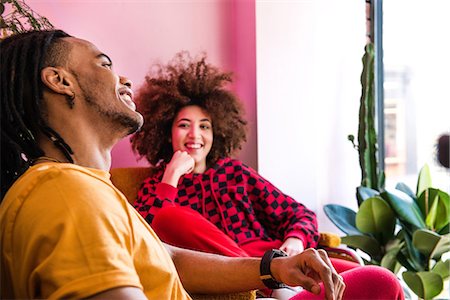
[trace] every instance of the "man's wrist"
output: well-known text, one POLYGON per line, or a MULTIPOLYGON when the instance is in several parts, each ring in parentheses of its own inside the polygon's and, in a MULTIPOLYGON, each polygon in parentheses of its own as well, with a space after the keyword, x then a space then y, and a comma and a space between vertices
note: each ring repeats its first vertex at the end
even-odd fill
POLYGON ((266 251, 261 260, 260 265, 260 278, 262 282, 263 282, 265 286, 271 289, 276 289, 281 288, 286 286, 281 282, 277 281, 273 275, 272 276, 271 265, 274 258, 288 256, 285 252, 278 249, 274 249, 266 251))

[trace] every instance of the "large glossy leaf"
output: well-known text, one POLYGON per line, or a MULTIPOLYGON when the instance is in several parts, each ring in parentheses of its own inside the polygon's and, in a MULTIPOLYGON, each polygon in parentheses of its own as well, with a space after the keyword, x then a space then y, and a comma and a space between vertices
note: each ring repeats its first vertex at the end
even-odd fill
POLYGON ((448 194, 442 191, 432 188, 424 190, 417 200, 418 205, 422 213, 426 217, 425 220, 426 224, 429 229, 437 230, 438 231, 444 227, 449 223, 450 215, 450 198, 448 194))
POLYGON ((427 189, 432 187, 432 182, 429 168, 427 164, 425 164, 420 171, 419 174, 417 185, 416 194, 418 198, 422 193, 423 191, 427 189))
POLYGON ((381 236, 382 241, 386 242, 393 237, 396 220, 395 216, 393 211, 387 202, 383 199, 379 197, 373 197, 369 198, 362 203, 356 215, 356 226, 361 232, 374 234, 376 236, 381 236))
POLYGON ((377 196, 380 194, 377 190, 373 189, 364 186, 361 186, 357 187, 357 193, 361 200, 364 201, 368 199, 369 198, 377 196))
POLYGON ((450 250, 450 234, 440 236, 442 237, 439 241, 434 250, 431 254, 431 258, 438 260, 442 257, 443 254, 449 252, 450 250))
POLYGON ((418 206, 413 199, 406 194, 399 191, 394 190, 392 191, 386 191, 381 194, 383 199, 387 200, 396 213, 398 217, 404 221, 409 223, 420 229, 426 228, 425 222, 421 212, 418 206))
POLYGON ((418 272, 416 273, 408 271, 401 274, 406 283, 417 296, 424 299, 431 299, 436 296, 439 295, 443 288, 443 281, 440 275, 433 272, 418 272))
POLYGON ((448 225, 450 220, 450 198, 448 194, 440 190, 431 188, 424 191, 417 201, 422 212, 422 214, 425 210, 425 222, 429 229, 438 231, 448 225))
POLYGON ((356 212, 346 207, 340 205, 334 204, 328 204, 323 207, 325 213, 330 220, 343 232, 348 235, 363 235, 356 227, 355 220, 356 216, 356 212))
POLYGON ((382 254, 380 245, 378 241, 372 237, 365 235, 354 235, 352 236, 345 236, 341 238, 341 242, 353 248, 359 249, 366 253, 373 259, 380 261, 382 254))
POLYGON ((402 238, 405 243, 405 248, 404 246, 401 250, 402 255, 403 254, 405 259, 407 260, 408 264, 412 266, 412 269, 407 268, 408 270, 412 270, 416 272, 421 271, 425 271, 428 264, 428 257, 426 257, 417 250, 414 246, 412 241, 412 237, 404 231, 402 231, 402 235, 401 233, 402 238))
POLYGON ((403 243, 401 243, 396 246, 390 249, 383 257, 381 261, 381 266, 386 268, 390 270, 395 273, 397 264, 397 255, 402 247, 403 245, 403 243))
POLYGON ((419 252, 426 256, 428 258, 429 258, 431 254, 432 254, 442 237, 439 235, 429 230, 418 230, 414 232, 412 242, 415 248, 419 250, 419 252))
POLYGON ((438 209, 439 213, 437 217, 436 224, 436 229, 439 230, 444 227, 448 226, 450 222, 450 195, 447 193, 443 191, 439 190, 438 194, 439 198, 439 205, 438 209))
POLYGON ((442 235, 450 233, 450 225, 448 224, 442 228, 437 232, 441 235, 442 235))
POLYGON ((399 182, 401 183, 397 183, 397 186, 396 184, 395 189, 399 190, 403 192, 412 198, 412 199, 416 199, 416 197, 415 193, 411 190, 409 186, 408 187, 405 183, 399 182))
POLYGON ((438 261, 431 271, 440 275, 443 279, 443 280, 447 279, 450 275, 450 260, 448 259, 444 261, 441 261, 443 260, 438 261))
POLYGON ((431 200, 432 203, 430 207, 430 209, 427 215, 425 215, 425 222, 427 226, 427 228, 432 229, 434 229, 438 213, 438 208, 439 198, 437 192, 436 194, 432 201, 431 200))

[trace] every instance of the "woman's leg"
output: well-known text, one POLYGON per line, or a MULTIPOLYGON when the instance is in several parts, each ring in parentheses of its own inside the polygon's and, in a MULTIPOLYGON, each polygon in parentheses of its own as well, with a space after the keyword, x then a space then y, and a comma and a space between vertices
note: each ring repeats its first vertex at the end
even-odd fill
POLYGON ((254 241, 247 242, 244 244, 239 245, 241 249, 243 249, 249 256, 256 257, 262 257, 267 250, 274 249, 278 249, 282 246, 282 241, 278 240, 273 241, 253 240, 254 241))
POLYGON ((243 250, 229 237, 196 211, 189 208, 174 206, 162 208, 155 217, 152 223, 152 227, 161 240, 169 244, 180 247, 205 252, 219 254, 232 257, 245 257, 249 255, 243 250))
POLYGON ((361 267, 361 265, 357 263, 349 261, 343 259, 335 258, 330 258, 331 262, 338 273, 340 273, 353 269, 357 267, 361 267))
MULTIPOLYGON (((343 299, 349 299, 353 300, 357 299, 372 300, 400 300, 404 299, 404 296, 402 288, 398 280, 394 274, 388 270, 384 268, 376 266, 361 266, 341 273, 346 285, 343 297, 343 299)), ((323 287, 320 295, 315 295, 305 290, 290 299, 291 300, 301 300, 308 299, 315 300, 324 299, 323 287)))

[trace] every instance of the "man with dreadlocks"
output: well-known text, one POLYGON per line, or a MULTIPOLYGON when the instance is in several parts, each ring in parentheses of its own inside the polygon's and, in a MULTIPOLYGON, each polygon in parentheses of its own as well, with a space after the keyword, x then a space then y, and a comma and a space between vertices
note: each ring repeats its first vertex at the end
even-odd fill
POLYGON ((2 202, 0 208, 1 298, 97 298, 136 299, 190 299, 189 293, 219 293, 251 290, 265 287, 262 280, 271 280, 295 286, 299 285, 327 299, 340 299, 345 286, 340 276, 336 273, 324 251, 309 249, 296 256, 257 258, 229 258, 182 249, 163 244, 145 221, 112 184, 109 178, 110 150, 117 141, 141 127, 144 118, 135 111, 130 80, 113 72, 111 59, 91 43, 71 36, 59 30, 30 32, 13 36, 0 42, 1 64, 1 172, 2 202))

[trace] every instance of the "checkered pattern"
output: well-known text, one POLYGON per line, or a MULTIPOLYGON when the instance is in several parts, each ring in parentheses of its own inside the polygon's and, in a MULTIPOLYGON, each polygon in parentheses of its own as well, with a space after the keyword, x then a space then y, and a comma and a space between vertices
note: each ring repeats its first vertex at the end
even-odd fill
POLYGON ((210 168, 203 174, 187 174, 182 177, 177 189, 161 182, 163 169, 143 182, 135 206, 141 215, 151 224, 154 217, 162 207, 169 205, 187 206, 197 211, 227 234, 239 244, 255 239, 270 240, 284 240, 288 237, 296 237, 302 240, 306 248, 317 246, 319 236, 317 228, 317 221, 314 213, 290 197, 284 194, 270 183, 259 175, 256 171, 237 160, 226 158, 218 161, 214 167, 210 168), (172 194, 169 189, 173 189, 172 194))

